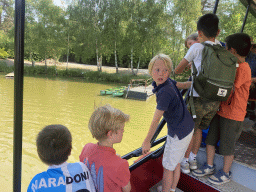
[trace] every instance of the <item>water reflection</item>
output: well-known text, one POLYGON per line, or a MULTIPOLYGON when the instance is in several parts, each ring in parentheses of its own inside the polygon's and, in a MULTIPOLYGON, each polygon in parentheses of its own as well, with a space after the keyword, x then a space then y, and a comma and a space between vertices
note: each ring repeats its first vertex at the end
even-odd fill
MULTIPOLYGON (((87 127, 90 116, 94 109, 94 103, 97 105, 103 105, 108 103, 115 107, 120 109, 131 116, 131 120, 126 126, 124 136, 122 143, 114 146, 118 154, 122 155, 141 146, 143 140, 149 128, 155 107, 155 96, 153 96, 147 101, 141 101, 118 98, 114 98, 110 96, 99 96, 100 90, 110 88, 117 85, 111 85, 92 83, 88 83, 81 81, 62 80, 30 77, 25 77, 24 82, 23 137, 22 178, 22 191, 26 191, 27 186, 34 175, 47 169, 47 166, 40 161, 37 155, 35 143, 35 138, 40 129, 49 124, 62 124, 68 127, 72 133, 73 141, 73 148, 72 153, 68 161, 71 162, 76 162, 84 145, 89 142, 97 142, 92 137, 87 127)), ((0 75, 0 108, 1 112, 0 119, 0 163, 1 170, 0 174, 1 182, 0 191, 11 191, 12 189, 13 127, 13 109, 14 81, 11 79, 5 79, 4 75, 0 75)))

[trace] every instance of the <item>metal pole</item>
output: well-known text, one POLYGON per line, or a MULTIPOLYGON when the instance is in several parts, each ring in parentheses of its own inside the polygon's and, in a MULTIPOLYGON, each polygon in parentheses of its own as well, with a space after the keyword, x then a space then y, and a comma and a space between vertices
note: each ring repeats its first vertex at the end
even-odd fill
POLYGON ((243 23, 241 30, 241 34, 243 32, 245 24, 246 24, 246 22, 249 11, 251 0, 248 0, 248 3, 246 12, 243 23))
POLYGON ((216 0, 215 2, 214 11, 213 9, 213 14, 216 14, 219 1, 220 0, 216 0))
POLYGON ((24 61, 24 34, 25 12, 25 0, 15 0, 15 43, 14 52, 15 56, 14 63, 14 127, 13 150, 13 192, 21 192, 21 182, 22 148, 22 128, 23 106, 23 83, 24 61))

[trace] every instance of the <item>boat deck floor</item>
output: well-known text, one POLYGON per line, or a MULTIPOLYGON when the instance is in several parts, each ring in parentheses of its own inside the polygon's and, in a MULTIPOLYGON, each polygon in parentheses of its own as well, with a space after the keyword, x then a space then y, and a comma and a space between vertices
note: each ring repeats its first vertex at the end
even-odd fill
POLYGON ((246 118, 244 122, 244 129, 239 139, 236 143, 235 150, 235 160, 239 162, 247 165, 256 169, 256 129, 252 127, 256 122, 255 120, 253 121, 246 118))
POLYGON ((199 177, 197 177, 193 176, 190 172, 189 174, 190 176, 197 179, 202 182, 207 184, 218 190, 222 192, 255 192, 255 191, 248 188, 232 180, 230 182, 220 185, 216 185, 211 183, 207 180, 209 176, 199 177))
MULTIPOLYGON (((151 188, 148 190, 151 192, 159 192, 157 189, 159 185, 160 187, 162 182, 161 180, 160 182, 155 185, 151 188)), ((175 192, 183 192, 183 191, 177 188, 176 188, 175 192)))
MULTIPOLYGON (((236 143, 234 157, 235 155, 234 161, 238 162, 244 165, 253 169, 256 169, 256 131, 254 127, 253 129, 253 125, 255 125, 256 121, 249 120, 247 117, 243 123, 243 130, 239 139, 236 143)), ((222 192, 256 192, 232 180, 229 182, 222 185, 215 185, 210 183, 207 179, 209 176, 204 176, 206 177, 196 177, 196 178, 204 183, 206 183, 211 186, 212 186, 222 192)), ((189 176, 190 175, 195 178, 190 172, 189 176)))
MULTIPOLYGON (((238 162, 251 168, 256 169, 256 129, 252 127, 256 122, 256 121, 252 121, 247 118, 246 118, 243 125, 244 127, 243 131, 239 139, 236 144, 235 149, 235 157, 234 161, 238 162)), ((229 182, 222 185, 215 185, 210 183, 207 179, 209 176, 200 177, 196 177, 189 173, 190 176, 197 179, 202 182, 205 183, 222 192, 256 192, 232 180, 229 182)), ((159 183, 154 186, 150 189, 150 192, 157 192, 157 188, 160 184, 161 186, 161 180, 159 183)), ((177 190, 176 188, 176 192, 181 192, 181 190, 177 190)), ((202 165, 198 165, 199 168, 202 165)))

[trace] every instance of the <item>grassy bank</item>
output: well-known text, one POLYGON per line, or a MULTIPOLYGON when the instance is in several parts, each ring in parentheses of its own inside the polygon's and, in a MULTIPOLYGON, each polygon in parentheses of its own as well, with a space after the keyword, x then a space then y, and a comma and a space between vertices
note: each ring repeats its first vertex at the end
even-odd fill
MULTIPOLYGON (((108 73, 104 72, 94 71, 83 69, 58 69, 54 66, 52 66, 45 68, 45 66, 24 66, 24 75, 31 76, 42 76, 51 77, 72 78, 78 78, 83 79, 90 82, 103 82, 125 84, 129 84, 132 78, 133 79, 143 79, 147 80, 151 77, 148 75, 138 75, 136 76, 130 73, 117 73, 119 74, 113 73, 108 73)), ((4 61, 0 61, 0 72, 6 73, 6 74, 11 72, 14 71, 14 66, 8 66, 4 61)), ((176 76, 175 79, 177 81, 187 81, 190 72, 189 72, 184 73, 184 74, 176 76)))
MULTIPOLYGON (((151 77, 148 75, 139 75, 135 76, 132 74, 128 74, 120 73, 118 74, 114 73, 110 73, 80 69, 58 69, 54 66, 49 67, 45 68, 45 66, 24 66, 24 75, 31 76, 36 76, 40 75, 41 76, 43 75, 47 77, 52 77, 71 78, 69 77, 76 78, 81 78, 91 82, 104 82, 115 83, 126 84, 130 83, 131 78, 132 79, 143 79, 147 80, 151 77)), ((14 66, 8 66, 4 61, 0 61, 0 72, 6 73, 6 74, 11 72, 14 71, 14 66)))

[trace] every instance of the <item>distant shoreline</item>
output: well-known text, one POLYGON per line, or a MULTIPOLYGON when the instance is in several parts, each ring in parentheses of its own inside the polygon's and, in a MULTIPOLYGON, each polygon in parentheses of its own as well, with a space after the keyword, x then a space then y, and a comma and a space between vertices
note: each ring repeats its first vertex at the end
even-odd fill
MULTIPOLYGON (((68 65, 68 69, 85 69, 95 71, 97 71, 97 66, 95 65, 82 64, 69 62, 68 65)), ((106 66, 102 66, 102 72, 112 73, 116 73, 116 68, 114 67, 106 66)), ((122 73, 132 74, 131 68, 123 68, 119 67, 118 70, 121 74, 122 73)), ((56 67, 65 69, 67 66, 67 62, 56 62, 56 67)), ((139 69, 138 71, 138 75, 149 75, 148 70, 149 69, 139 69)), ((10 66, 14 65, 14 59, 0 59, 5 62, 6 62, 8 66, 10 66)), ((52 59, 48 59, 47 62, 47 66, 55 66, 55 61, 52 59)), ((28 66, 32 66, 32 62, 26 60, 25 59, 24 64, 28 66)), ((45 65, 45 62, 43 61, 41 62, 35 62, 35 65, 41 66, 45 65)), ((135 73, 137 70, 138 69, 134 69, 135 73)))

